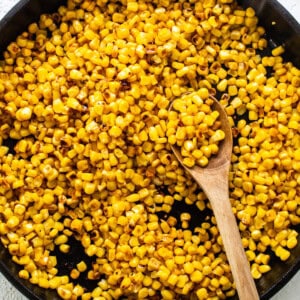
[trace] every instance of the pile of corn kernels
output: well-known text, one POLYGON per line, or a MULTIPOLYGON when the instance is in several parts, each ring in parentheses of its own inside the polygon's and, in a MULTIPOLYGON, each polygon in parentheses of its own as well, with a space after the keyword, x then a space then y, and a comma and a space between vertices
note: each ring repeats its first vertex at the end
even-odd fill
POLYGON ((235 288, 214 217, 209 215, 194 229, 190 228, 192 214, 183 210, 178 220, 169 214, 175 202, 182 201, 203 211, 210 208, 205 195, 177 161, 170 148, 173 137, 167 135, 170 102, 194 90, 204 102, 211 95, 217 95, 227 112, 235 138, 230 176, 230 199, 236 216, 253 277, 257 280, 272 268, 269 262, 271 252, 284 261, 297 244, 297 233, 295 226, 299 224, 300 142, 299 128, 300 114, 300 70, 282 59, 284 48, 278 45, 267 57, 259 55, 267 46, 264 29, 259 25, 253 9, 242 10, 234 0, 139 0, 70 0, 55 13, 43 15, 6 48, 0 66, 0 239, 12 256, 13 261, 21 266, 19 276, 45 289, 54 289, 62 299, 155 299, 223 299, 235 295, 235 288), (66 275, 60 275, 55 250, 68 254, 71 248, 69 238, 76 238, 94 262, 90 267, 82 260, 66 275), (84 273, 89 280, 98 282, 96 289, 89 290, 75 281, 84 273), (7 148, 8 140, 15 141, 14 149, 7 148))
POLYGON ((173 145, 178 148, 184 166, 191 168, 195 166, 206 167, 208 164, 211 158, 219 153, 219 143, 225 139, 225 133, 221 128, 221 120, 219 120, 219 111, 215 110, 213 105, 215 101, 211 98, 209 98, 204 102, 196 91, 192 93, 188 93, 180 98, 176 99, 171 103, 169 111, 166 134, 169 144, 173 145))

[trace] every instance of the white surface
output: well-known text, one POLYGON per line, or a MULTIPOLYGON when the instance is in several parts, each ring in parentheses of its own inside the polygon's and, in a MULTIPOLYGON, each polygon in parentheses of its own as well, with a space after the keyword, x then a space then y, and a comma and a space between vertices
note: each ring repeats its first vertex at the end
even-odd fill
MULTIPOLYGON (((288 284, 273 297, 272 296, 271 300, 295 300, 300 299, 300 271, 290 280, 288 284)), ((0 272, 0 300, 26 300, 27 298, 25 297, 12 286, 0 272)), ((300 22, 300 4, 299 0, 279 0, 280 3, 289 10, 294 17, 300 22)), ((18 2, 18 0, 0 0, 0 19, 5 15, 7 11, 9 11, 12 6, 18 2)), ((40 0, 43 1, 48 1, 46 0, 40 0)), ((256 1, 262 1, 258 0, 256 1)))

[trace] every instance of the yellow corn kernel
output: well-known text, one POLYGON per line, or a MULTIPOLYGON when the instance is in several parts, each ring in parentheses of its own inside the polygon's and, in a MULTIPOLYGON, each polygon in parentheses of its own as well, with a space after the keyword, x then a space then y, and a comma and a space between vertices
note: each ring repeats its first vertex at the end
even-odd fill
MULTIPOLYGON (((223 79, 218 83, 217 88, 220 92, 224 92, 227 88, 227 83, 228 85, 227 79, 223 78, 225 79, 223 79)), ((232 95, 233 93, 233 89, 231 86, 229 93, 230 94, 232 95)))
POLYGON ((59 245, 64 244, 68 241, 68 237, 65 235, 60 235, 54 240, 56 241, 54 241, 56 245, 59 245))
POLYGON ((279 46, 275 48, 272 50, 272 55, 274 56, 278 56, 284 53, 284 49, 283 46, 279 46))
POLYGON ((198 283, 202 281, 204 277, 202 273, 199 270, 195 270, 194 272, 190 274, 190 278, 192 282, 198 283))
POLYGON ((162 299, 166 300, 170 300, 174 299, 174 292, 170 290, 163 289, 162 291, 161 289, 161 293, 162 299))
POLYGON ((63 253, 68 253, 70 250, 70 245, 64 244, 60 244, 59 246, 59 250, 63 253))
POLYGON ((76 265, 79 272, 85 272, 87 268, 87 264, 86 266, 85 262, 82 261, 76 265))
POLYGON ((7 227, 11 229, 17 227, 19 225, 20 221, 18 217, 16 216, 10 216, 6 223, 7 227))
POLYGON ((70 273, 70 277, 73 279, 76 279, 80 276, 80 272, 76 269, 72 269, 70 273))
POLYGON ((96 184, 91 182, 85 182, 84 185, 84 192, 89 195, 93 194, 95 192, 96 188, 96 184))
POLYGON ((263 275, 259 272, 258 268, 252 268, 251 271, 252 276, 254 279, 258 279, 263 275))
POLYGON ((199 289, 196 292, 196 294, 199 300, 204 300, 208 299, 208 292, 206 288, 203 287, 199 289))
POLYGON ((277 246, 275 252, 276 256, 277 256, 283 261, 287 260, 290 256, 290 252, 281 246, 277 246))
POLYGON ((71 299, 72 295, 72 294, 71 290, 64 287, 64 286, 60 286, 57 288, 57 292, 59 296, 63 299, 71 299))
POLYGON ((270 271, 271 269, 272 268, 268 265, 260 265, 258 268, 259 272, 263 274, 264 273, 266 273, 270 271))
POLYGON ((169 278, 170 273, 169 269, 168 269, 164 266, 160 266, 158 271, 157 273, 158 277, 162 280, 167 280, 168 276, 169 278))
POLYGON ((25 121, 30 119, 32 115, 32 109, 29 107, 24 107, 19 109, 18 109, 16 113, 16 116, 17 120, 21 121, 25 121))
POLYGON ((293 237, 288 238, 287 243, 287 248, 289 249, 293 249, 297 244, 297 238, 295 236, 291 236, 293 237))
POLYGON ((19 273, 19 277, 23 279, 29 279, 30 276, 28 271, 26 270, 20 270, 19 273))
POLYGON ((73 69, 75 70, 71 70, 70 73, 70 78, 73 80, 82 80, 83 78, 83 73, 82 75, 81 71, 77 70, 73 69))
POLYGON ((216 131, 210 138, 210 143, 216 143, 224 139, 225 138, 225 134, 223 130, 216 130, 216 131))
POLYGON ((175 286, 177 282, 178 278, 179 277, 175 274, 171 274, 168 279, 167 281, 170 285, 175 286))
POLYGON ((188 167, 191 168, 195 165, 195 159, 190 157, 185 157, 183 160, 183 164, 188 167))
POLYGON ((131 202, 136 202, 140 200, 140 195, 135 193, 132 194, 126 197, 126 201, 131 202))

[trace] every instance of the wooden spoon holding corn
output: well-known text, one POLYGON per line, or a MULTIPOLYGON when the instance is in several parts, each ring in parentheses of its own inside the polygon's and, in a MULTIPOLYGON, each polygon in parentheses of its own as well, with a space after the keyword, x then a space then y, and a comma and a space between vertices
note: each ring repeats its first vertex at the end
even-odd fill
MULTIPOLYGON (((229 194, 228 179, 231 160, 232 148, 232 134, 230 125, 225 111, 216 98, 210 97, 213 101, 212 108, 219 112, 219 119, 221 122, 221 128, 225 133, 225 139, 220 142, 218 152, 215 156, 211 156, 207 165, 203 167, 196 165, 192 167, 188 167, 183 162, 183 158, 179 147, 175 145, 170 145, 173 151, 179 161, 201 187, 207 196, 209 200, 216 219, 219 231, 221 235, 226 254, 229 262, 240 300, 257 300, 259 297, 253 278, 250 271, 249 263, 243 248, 239 231, 232 209, 229 199, 229 194)), ((171 104, 170 110, 173 108, 171 104)))

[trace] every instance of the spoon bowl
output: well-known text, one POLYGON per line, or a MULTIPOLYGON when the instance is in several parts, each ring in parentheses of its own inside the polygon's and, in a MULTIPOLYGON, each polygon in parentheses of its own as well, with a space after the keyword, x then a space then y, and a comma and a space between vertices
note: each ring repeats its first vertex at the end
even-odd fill
MULTIPOLYGON (((229 197, 229 172, 231 161, 232 147, 233 143, 231 127, 226 113, 222 106, 216 98, 209 96, 213 100, 212 109, 219 111, 219 120, 221 123, 221 128, 225 133, 225 139, 219 143, 219 150, 217 154, 209 158, 208 166, 202 168, 196 165, 190 168, 184 165, 182 156, 179 147, 175 145, 171 145, 172 150, 180 163, 191 175, 200 186, 205 193, 209 200, 214 214, 224 247, 230 266, 240 300, 257 300, 259 297, 250 269, 249 263, 242 245, 241 239, 237 223, 233 213, 229 197)), ((172 110, 172 104, 169 109, 172 110)))
MULTIPOLYGON (((232 138, 232 132, 231 127, 229 123, 227 115, 223 107, 215 97, 211 96, 210 97, 213 101, 211 108, 219 112, 219 117, 218 119, 221 123, 220 129, 224 131, 225 135, 225 140, 220 141, 218 155, 211 156, 209 159, 208 165, 204 168, 196 165, 192 168, 188 168, 184 166, 189 172, 196 173, 208 172, 208 170, 219 170, 223 166, 229 164, 228 167, 229 167, 231 159, 233 139, 232 138)), ((180 152, 180 148, 175 145, 171 145, 172 150, 178 160, 182 163, 183 158, 180 152)), ((172 110, 172 103, 169 109, 172 110)))

